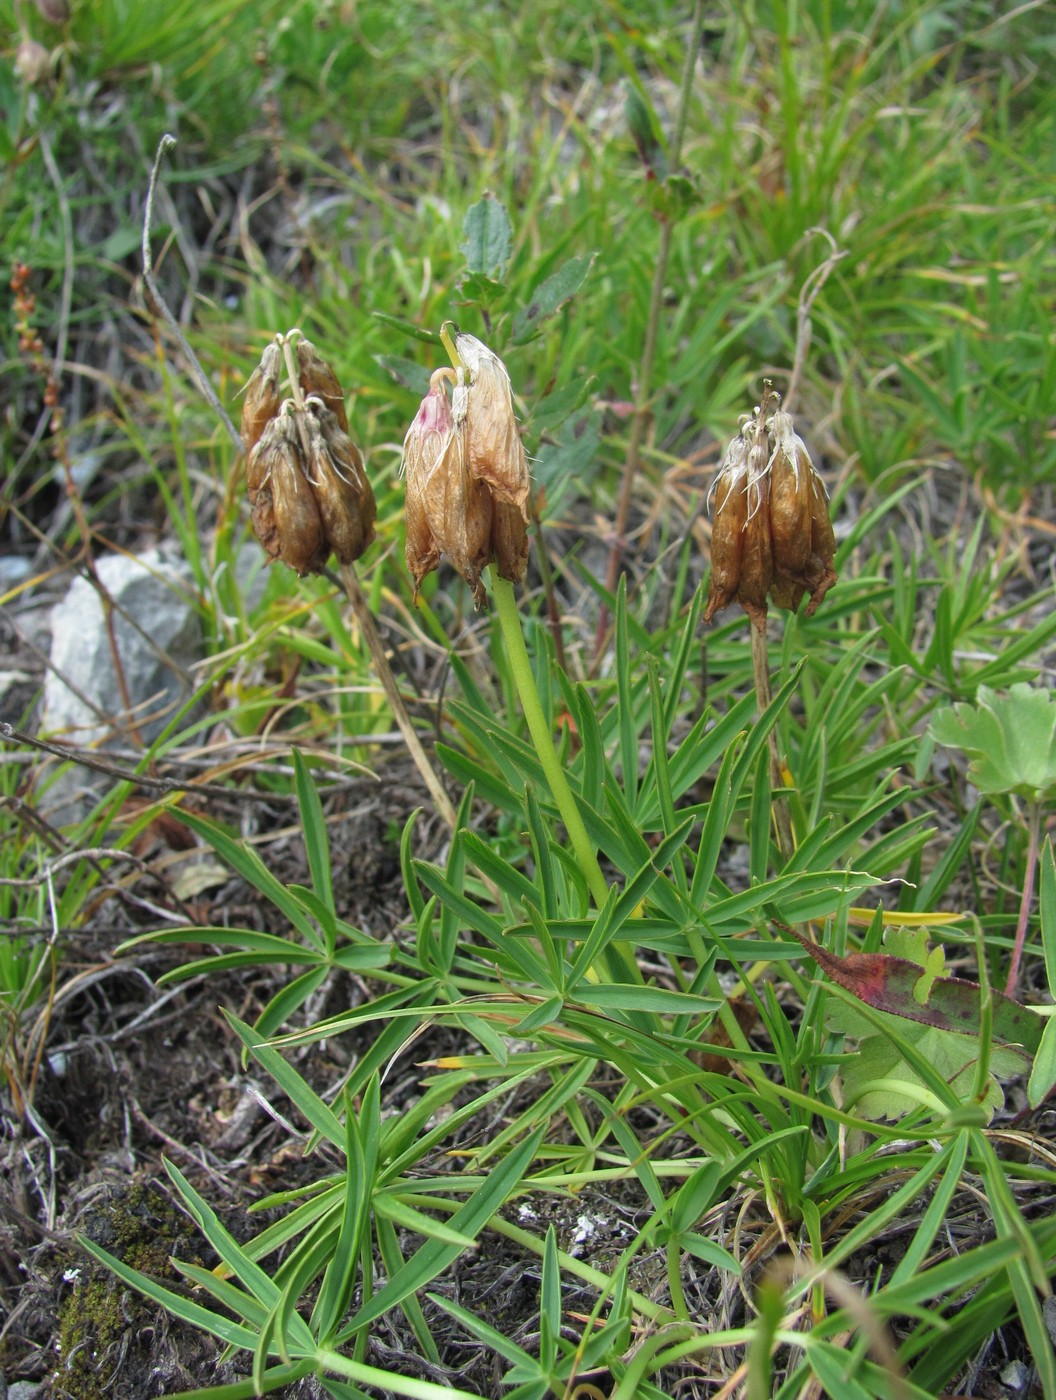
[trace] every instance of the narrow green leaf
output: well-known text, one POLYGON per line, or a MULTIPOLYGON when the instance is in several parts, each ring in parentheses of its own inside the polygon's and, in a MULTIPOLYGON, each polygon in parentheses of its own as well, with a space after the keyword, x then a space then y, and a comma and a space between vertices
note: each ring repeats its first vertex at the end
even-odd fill
POLYGON ((311 774, 299 750, 293 749, 296 788, 306 853, 314 892, 332 915, 335 910, 331 874, 329 844, 321 801, 311 774))
POLYGON ((316 929, 300 903, 289 894, 285 886, 272 875, 256 852, 233 837, 217 824, 195 813, 180 810, 175 815, 205 840, 229 866, 286 916, 296 929, 317 946, 321 946, 316 929))
POLYGON ((218 1338, 229 1345, 251 1351, 256 1343, 256 1333, 225 1316, 215 1313, 199 1304, 157 1283, 152 1279, 125 1264, 96 1243, 83 1236, 78 1241, 86 1251, 132 1288, 158 1304, 174 1316, 218 1338))
POLYGON ((1041 938, 1050 995, 1056 1000, 1056 861, 1054 857, 1052 836, 1046 838, 1041 854, 1039 866, 1040 884, 1040 912, 1041 938))
POLYGON ((333 1112, 277 1050, 266 1044, 258 1032, 242 1022, 229 1011, 225 1011, 224 1015, 250 1053, 272 1077, 317 1131, 343 1151, 345 1136, 342 1125, 333 1112))
MULTIPOLYGON (((420 1247, 374 1297, 362 1306, 339 1335, 343 1341, 421 1288, 438 1275, 459 1253, 458 1247, 431 1240, 420 1247)), ((545 1133, 545 1125, 534 1132, 497 1165, 485 1182, 451 1219, 450 1226, 460 1233, 475 1238, 516 1187, 535 1155, 545 1133)))

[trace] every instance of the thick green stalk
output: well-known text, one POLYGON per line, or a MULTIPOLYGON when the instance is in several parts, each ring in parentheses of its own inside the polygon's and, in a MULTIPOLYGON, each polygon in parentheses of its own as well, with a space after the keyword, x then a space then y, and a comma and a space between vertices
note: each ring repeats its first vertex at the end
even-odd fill
POLYGON ((604 905, 608 892, 608 887, 557 753, 543 711, 524 640, 518 609, 511 583, 492 574, 492 590, 506 649, 530 734, 553 798, 566 828, 578 863, 593 899, 599 909, 604 905))

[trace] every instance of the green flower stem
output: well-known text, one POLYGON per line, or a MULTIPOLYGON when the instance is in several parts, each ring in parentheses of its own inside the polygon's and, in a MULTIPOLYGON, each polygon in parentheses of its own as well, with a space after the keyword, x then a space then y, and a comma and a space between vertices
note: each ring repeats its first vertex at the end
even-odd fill
POLYGON ((555 748, 550 730, 546 722, 527 651, 512 585, 492 572, 492 589, 504 641, 530 734, 553 798, 566 828, 578 863, 595 904, 602 909, 608 894, 608 887, 555 748))

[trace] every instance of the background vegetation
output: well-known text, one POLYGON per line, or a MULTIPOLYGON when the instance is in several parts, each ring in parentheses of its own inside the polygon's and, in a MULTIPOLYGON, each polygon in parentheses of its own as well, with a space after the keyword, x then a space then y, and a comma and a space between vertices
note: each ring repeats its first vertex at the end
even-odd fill
MULTIPOLYGON (((1050 1278, 1056 1250, 1050 1108, 1056 1056, 1045 1013, 1056 987, 1056 869, 1045 841, 1053 791, 1053 252, 1056 131, 1051 20, 1041 4, 719 4, 706 8, 683 136, 675 135, 691 19, 676 5, 299 3, 241 0, 40 4, 0 0, 0 238, 6 267, 29 266, 4 325, 0 503, 8 559, 0 600, 14 617, 107 551, 174 539, 190 565, 207 643, 195 697, 152 747, 114 762, 91 815, 60 830, 42 818, 56 766, 29 741, 9 736, 0 773, 0 1051, 22 1212, 58 1234, 30 1271, 55 1304, 28 1322, 10 1275, 2 1366, 83 1400, 106 1381, 111 1393, 595 1396, 936 1396, 946 1392, 1056 1395, 1050 1278), (237 453, 197 389, 185 355, 145 306, 139 252, 149 166, 164 131, 179 141, 162 170, 152 243, 157 279, 228 411, 273 332, 299 326, 336 367, 379 502, 378 542, 358 567, 406 690, 462 805, 454 835, 430 811, 397 748, 363 640, 333 582, 266 568, 249 535, 237 453), (416 612, 402 561, 400 449, 449 319, 493 345, 509 365, 536 484, 538 520, 521 614, 542 706, 604 873, 604 900, 569 851, 500 631, 450 572, 430 577, 416 612), (830 488, 841 579, 817 615, 772 617, 773 704, 757 716, 747 622, 735 608, 701 631, 713 469, 766 375, 776 379, 830 488), (124 1055, 163 1005, 192 1039, 211 1024, 231 1082, 250 1081, 269 1107, 253 1166, 220 1147, 161 1137, 136 1117, 121 1158, 161 1199, 178 1201, 199 1228, 151 1253, 146 1228, 98 1230, 84 1217, 84 1180, 100 1163, 71 1127, 79 1034, 124 1055), (797 931, 837 956, 900 955, 925 1012, 944 974, 977 982, 968 1035, 876 1008, 853 962, 844 993, 806 955, 797 931), (133 1376, 121 1343, 126 1284, 224 1345, 133 1376), (772 836, 767 733, 776 733, 796 851, 780 851, 772 836), (465 222, 487 197, 508 211, 510 238, 481 261, 465 222), (619 589, 604 585, 634 435, 640 436, 619 589), (1018 926, 1027 942, 1017 993, 1033 1010, 1011 1035, 1000 999, 1018 926), (368 839, 352 821, 364 791, 385 798, 368 839), (398 907, 379 907, 384 862, 403 877, 398 907)), ((32 732, 32 708, 0 718, 32 732)), ((9 1241, 25 1265, 33 1231, 9 1241)))

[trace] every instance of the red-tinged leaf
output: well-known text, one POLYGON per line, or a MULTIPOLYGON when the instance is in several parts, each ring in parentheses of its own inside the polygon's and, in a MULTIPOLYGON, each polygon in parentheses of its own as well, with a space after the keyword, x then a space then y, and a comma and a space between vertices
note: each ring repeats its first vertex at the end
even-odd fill
MULTIPOLYGON (((943 1030, 977 1036, 979 1032, 981 986, 960 978, 934 978, 923 1004, 913 995, 925 972, 920 965, 899 957, 881 953, 836 955, 796 933, 796 937, 820 968, 845 989, 870 1007, 943 1030)), ((1040 1018, 1027 1007, 993 990, 993 1036, 1003 1044, 1021 1047, 1032 1056, 1040 1043, 1042 1027, 1040 1018)))

